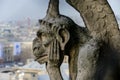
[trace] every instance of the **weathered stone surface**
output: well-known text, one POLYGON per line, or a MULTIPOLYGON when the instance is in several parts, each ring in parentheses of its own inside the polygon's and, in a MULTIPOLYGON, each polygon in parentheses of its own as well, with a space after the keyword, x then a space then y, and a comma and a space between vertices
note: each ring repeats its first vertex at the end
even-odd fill
MULTIPOLYGON (((83 71, 83 73, 81 72, 80 74, 79 72, 77 73, 82 75, 82 77, 80 76, 77 77, 77 80, 119 80, 120 79, 118 75, 120 75, 120 73, 118 71, 120 68, 119 64, 120 62, 120 39, 119 41, 120 36, 120 32, 118 28, 118 25, 113 12, 108 3, 107 0, 90 0, 88 4, 88 0, 77 0, 78 3, 74 3, 74 0, 66 0, 67 2, 77 10, 78 10, 83 18, 84 22, 85 22, 86 26, 91 33, 91 34, 96 40, 101 41, 102 45, 100 48, 100 50, 99 55, 97 60, 96 58, 97 63, 96 66, 97 64, 96 70, 90 71, 89 73, 93 73, 91 72, 95 71, 94 77, 91 76, 90 78, 89 75, 90 74, 86 75, 87 74, 86 72, 83 71), (92 11, 93 17, 92 19, 91 16, 92 15, 86 15, 87 11, 92 11), (89 6, 89 8, 84 7, 86 6, 89 6), (87 78, 89 77, 89 79, 87 78)), ((81 66, 87 63, 80 64, 80 62, 78 61, 79 62, 78 65, 81 66)), ((78 60, 79 60, 81 61, 80 57, 78 60)), ((83 58, 86 59, 87 61, 87 58, 83 58)), ((89 67, 90 66, 86 67, 89 68, 89 67)), ((80 54, 79 57, 81 56, 80 54)), ((91 63, 92 65, 92 62, 91 63)))
POLYGON ((95 74, 96 66, 99 54, 98 55, 100 46, 98 43, 98 42, 93 39, 91 39, 91 40, 87 42, 79 49, 80 51, 79 52, 78 63, 78 67, 77 80, 92 80, 92 78, 93 78, 95 74))

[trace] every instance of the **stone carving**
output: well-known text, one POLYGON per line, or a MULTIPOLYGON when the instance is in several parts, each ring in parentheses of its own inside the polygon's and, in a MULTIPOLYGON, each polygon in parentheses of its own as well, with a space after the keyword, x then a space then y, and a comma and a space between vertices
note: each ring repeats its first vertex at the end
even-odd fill
POLYGON ((119 42, 120 37, 117 23, 113 13, 108 4, 106 0, 102 0, 98 1, 94 0, 66 0, 67 2, 80 12, 85 22, 87 28, 85 28, 81 27, 76 24, 68 17, 59 14, 59 0, 50 0, 49 6, 46 17, 45 18, 39 21, 41 26, 37 33, 37 37, 34 39, 33 44, 33 52, 36 57, 36 60, 40 63, 46 63, 46 67, 51 80, 63 80, 63 79, 60 72, 60 67, 62 63, 65 54, 69 56, 69 62, 70 80, 119 80, 119 61, 120 46, 119 42))
POLYGON ((51 80, 63 80, 59 69, 64 57, 64 55, 68 55, 69 57, 70 78, 71 80, 75 80, 77 75, 77 59, 79 51, 79 47, 81 46, 91 38, 89 35, 89 33, 86 28, 81 27, 74 23, 74 21, 70 19, 71 18, 59 14, 58 9, 59 0, 58 2, 58 0, 50 0, 49 6, 46 17, 38 22, 40 22, 40 28, 37 33, 37 38, 34 39, 33 44, 33 50, 34 56, 35 54, 37 58, 36 60, 40 63, 46 63, 47 61, 47 69, 51 80), (58 76, 57 74, 58 72, 58 76), (52 9, 53 8, 55 9, 52 9), (57 76, 54 76, 55 75, 57 76))
POLYGON ((62 76, 61 79, 59 76, 61 76, 60 71, 59 69, 62 62, 63 60, 64 54, 63 50, 64 51, 65 44, 68 42, 69 38, 69 34, 67 30, 64 25, 59 25, 55 23, 54 24, 46 22, 42 20, 40 21, 41 25, 41 27, 38 31, 37 33, 37 37, 38 38, 34 39, 33 44, 33 51, 36 56, 38 55, 37 61, 40 63, 44 63, 47 62, 47 69, 49 73, 51 80, 55 80, 59 77, 60 80, 61 80, 62 76), (55 72, 57 71, 58 72, 58 76, 57 75, 57 73, 51 73, 57 68, 57 70, 55 72), (55 78, 51 75, 55 75, 56 74, 57 77, 56 78, 55 78), (38 46, 36 45, 39 44, 38 46), (54 79, 52 79, 53 77, 54 79))

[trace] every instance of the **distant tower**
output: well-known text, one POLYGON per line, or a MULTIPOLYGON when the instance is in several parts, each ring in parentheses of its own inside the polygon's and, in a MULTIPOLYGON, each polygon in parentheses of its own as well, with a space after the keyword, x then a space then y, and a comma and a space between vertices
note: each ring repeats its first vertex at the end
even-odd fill
POLYGON ((27 24, 29 28, 31 24, 31 19, 28 17, 27 20, 27 24))
POLYGON ((3 54, 4 62, 13 62, 14 60, 13 50, 13 46, 5 45, 3 49, 3 54))

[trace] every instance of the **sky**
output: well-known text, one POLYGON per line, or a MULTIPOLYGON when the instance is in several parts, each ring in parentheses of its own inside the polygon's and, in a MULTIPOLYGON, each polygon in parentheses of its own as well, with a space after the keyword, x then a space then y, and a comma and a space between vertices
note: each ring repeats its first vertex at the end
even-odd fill
MULTIPOLYGON (((41 18, 45 17, 47 8, 48 6, 48 1, 50 0, 0 0, 0 22, 3 21, 21 20, 22 20, 29 17, 31 19, 43 19, 41 18)), ((79 19, 80 16, 78 12, 65 2, 65 0, 60 0, 60 13, 71 17, 71 18, 75 20, 77 18, 79 19)), ((120 0, 108 0, 115 14, 115 15, 120 16, 120 0)))

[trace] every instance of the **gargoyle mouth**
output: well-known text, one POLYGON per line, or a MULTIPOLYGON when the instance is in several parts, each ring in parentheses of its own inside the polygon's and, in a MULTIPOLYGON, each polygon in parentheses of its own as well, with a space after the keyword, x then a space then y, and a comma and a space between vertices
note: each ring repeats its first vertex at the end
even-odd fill
POLYGON ((35 61, 37 61, 41 64, 43 64, 47 62, 48 60, 48 54, 43 54, 45 55, 42 55, 35 59, 35 61))

